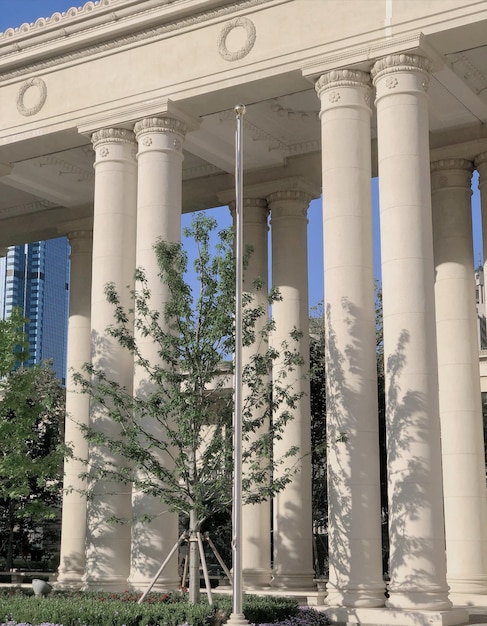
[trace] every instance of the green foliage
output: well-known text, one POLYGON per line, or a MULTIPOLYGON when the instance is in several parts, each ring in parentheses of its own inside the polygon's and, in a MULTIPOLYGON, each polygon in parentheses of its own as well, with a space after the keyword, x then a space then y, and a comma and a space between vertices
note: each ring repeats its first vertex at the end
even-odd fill
POLYGON ((59 498, 59 490, 62 480, 62 464, 65 450, 62 444, 64 409, 64 394, 50 366, 46 363, 26 368, 19 368, 1 382, 2 396, 0 403, 0 438, 2 445, 0 456, 0 500, 9 499, 17 503, 16 517, 30 517, 37 520, 55 517, 51 500, 59 498))
POLYGON ((64 410, 64 391, 60 386, 49 363, 27 367, 19 366, 19 362, 27 359, 25 334, 22 329, 26 321, 17 308, 8 320, 0 321, 0 439, 2 443, 0 451, 0 526, 2 533, 1 553, 5 557, 7 570, 11 567, 14 554, 13 543, 23 543, 29 531, 41 521, 51 520, 56 517, 61 498, 63 468, 62 464, 66 450, 63 444, 64 410))
MULTIPOLYGON (((169 294, 163 313, 151 307, 151 287, 142 268, 136 271, 136 289, 131 293, 133 309, 125 310, 113 283, 106 286, 106 295, 114 310, 114 323, 106 332, 132 354, 136 365, 148 382, 143 391, 133 395, 108 376, 103 369, 88 364, 75 376, 80 389, 91 396, 94 408, 118 425, 120 436, 106 435, 96 424, 81 429, 91 444, 107 449, 111 458, 128 462, 92 462, 89 479, 133 483, 135 489, 158 498, 172 509, 198 520, 197 526, 210 515, 231 509, 232 495, 232 453, 233 367, 231 362, 221 362, 234 353, 235 272, 232 231, 221 230, 215 252, 211 251, 210 238, 217 222, 203 215, 197 215, 185 234, 192 239, 198 253, 194 265, 198 286, 194 294, 185 279, 189 258, 180 244, 158 241, 155 248, 161 279, 169 294), (149 337, 157 347, 157 362, 149 362, 138 343, 137 337, 149 337), (135 319, 135 334, 132 327, 131 319, 135 319)), ((280 437, 300 394, 293 391, 294 371, 303 361, 296 348, 300 333, 295 329, 283 345, 254 353, 243 369, 243 381, 248 391, 243 407, 244 463, 246 468, 243 485, 246 502, 258 502, 272 496, 289 482, 293 470, 281 471, 277 480, 272 479, 274 469, 299 452, 292 446, 281 459, 272 456, 273 440, 280 437)), ((266 343, 274 323, 256 324, 267 315, 267 306, 256 306, 248 293, 243 302, 243 339, 246 346, 266 343)))
MULTIPOLYGON (((133 600, 127 600, 123 594, 71 593, 66 594, 55 592, 44 598, 38 598, 15 592, 7 595, 4 591, 0 596, 0 620, 39 624, 48 622, 65 626, 145 626, 149 624, 153 626, 179 626, 184 623, 193 626, 218 626, 226 621, 231 612, 232 602, 229 596, 214 595, 214 606, 209 606, 206 600, 197 605, 186 603, 184 596, 174 596, 165 597, 163 602, 157 602, 157 594, 153 594, 154 602, 139 605, 133 600)), ((296 601, 282 598, 259 598, 255 596, 246 596, 243 605, 243 610, 251 623, 272 623, 297 614, 298 608, 296 601)))
POLYGON ((9 318, 0 321, 0 379, 8 376, 15 368, 18 364, 26 362, 29 357, 28 349, 29 347, 25 332, 25 326, 28 320, 23 316, 22 311, 19 307, 15 307, 12 312, 9 318))

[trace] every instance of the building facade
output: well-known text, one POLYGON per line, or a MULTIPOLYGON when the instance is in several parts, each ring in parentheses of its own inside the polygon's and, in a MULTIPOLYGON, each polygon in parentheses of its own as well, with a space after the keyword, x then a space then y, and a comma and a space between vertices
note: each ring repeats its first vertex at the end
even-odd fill
POLYGON ((3 300, 3 317, 9 317, 14 307, 20 307, 24 315, 29 321, 26 327, 30 356, 28 365, 52 359, 54 372, 64 386, 66 379, 66 363, 69 287, 69 243, 65 237, 48 240, 13 246, 8 249, 4 263, 3 300))
MULTIPOLYGON (((75 369, 90 358, 118 382, 138 394, 145 384, 130 358, 105 335, 113 316, 103 286, 112 281, 121 291, 132 284, 134 267, 145 266, 156 304, 165 300, 151 249, 156 237, 179 241, 181 214, 234 202, 234 106, 245 103, 244 240, 255 248, 251 275, 267 276, 269 253, 273 283, 284 298, 273 307, 277 340, 308 324, 307 206, 322 193, 324 252, 325 300, 330 572, 326 610, 333 621, 368 624, 467 624, 468 616, 462 607, 487 599, 487 516, 471 218, 471 177, 477 169, 483 209, 487 206, 487 3, 479 0, 444 0, 440 3, 384 0, 100 0, 0 35, 0 220, 0 245, 8 246, 66 235, 71 243, 70 311, 67 364, 75 369), (379 187, 384 339, 389 525, 389 581, 383 581, 376 380, 371 178, 377 174, 379 187), (267 229, 273 242, 268 252, 267 229)), ((95 499, 86 503, 77 492, 81 467, 73 460, 66 465, 66 485, 75 489, 64 497, 60 584, 112 589, 144 588, 177 540, 177 517, 149 499, 143 504, 158 513, 151 525, 112 526, 106 517, 129 517, 141 500, 129 490, 96 485, 95 499)), ((304 392, 284 437, 303 452, 297 474, 273 504, 272 559, 268 505, 244 506, 243 568, 247 589, 313 592, 309 398, 304 365, 295 383, 304 392)), ((67 380, 67 412, 75 418, 65 430, 81 458, 104 451, 88 450, 73 422, 96 424, 99 418, 67 380)), ((159 588, 174 589, 179 582, 175 557, 158 582, 159 588)), ((144 356, 155 358, 150 345, 144 346, 144 356)), ((305 337, 299 351, 307 354, 305 337)))

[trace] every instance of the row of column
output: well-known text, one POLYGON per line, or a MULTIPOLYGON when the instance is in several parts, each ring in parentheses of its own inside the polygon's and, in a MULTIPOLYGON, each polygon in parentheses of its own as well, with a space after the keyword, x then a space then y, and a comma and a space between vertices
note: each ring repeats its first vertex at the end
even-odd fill
MULTIPOLYGON (((153 246, 157 239, 179 241, 181 226, 182 149, 186 130, 184 124, 174 116, 141 120, 135 125, 134 132, 124 129, 106 129, 94 133, 95 169, 94 221, 91 251, 91 233, 75 231, 71 234, 71 292, 68 367, 78 372, 84 362, 90 361, 130 393, 143 393, 150 383, 141 367, 134 367, 131 355, 106 334, 105 329, 113 323, 113 306, 106 301, 105 287, 108 282, 115 284, 125 311, 131 307, 130 290, 134 288, 135 267, 143 267, 151 290, 151 307, 162 312, 168 297, 167 288, 160 280, 153 246), (91 255, 93 266, 92 278, 86 270, 91 255)), ((158 500, 125 486, 97 481, 89 501, 78 492, 87 485, 78 477, 84 468, 81 458, 123 464, 123 459, 107 458, 107 451, 91 445, 89 452, 76 424, 88 422, 114 437, 118 435, 117 426, 107 418, 104 407, 88 405, 87 396, 77 393, 69 380, 67 392, 67 440, 75 443, 76 458, 66 462, 66 485, 68 489, 63 505, 61 557, 58 580, 60 586, 84 584, 84 588, 124 589, 129 585, 137 590, 145 587, 176 542, 178 535, 178 515, 163 508, 158 500), (111 518, 134 520, 123 525, 106 522, 111 518), (151 522, 136 521, 141 515, 153 517, 151 522)), ((288 425, 283 446, 299 445, 305 456, 299 470, 274 504, 274 567, 271 571, 271 503, 244 506, 244 582, 249 589, 270 585, 289 587, 311 587, 313 582, 311 520, 309 384, 304 374, 308 367, 306 358, 303 367, 296 372, 295 391, 305 393, 294 409, 295 417, 288 425)), ((311 196, 301 190, 283 189, 258 198, 247 197, 244 218, 244 241, 255 249, 244 278, 249 289, 255 278, 260 277, 266 285, 255 297, 267 299, 267 215, 272 212, 273 258, 273 282, 281 291, 284 300, 273 308, 277 327, 272 340, 279 346, 293 328, 306 328, 308 323, 306 213, 311 196)), ((158 580, 157 589, 170 591, 179 585, 176 554, 158 580)), ((156 348, 149 338, 142 337, 135 331, 142 355, 154 364, 158 358, 156 348)), ((308 338, 305 332, 299 347, 301 354, 308 355, 308 338)))
MULTIPOLYGON (((460 160, 433 162, 431 178, 428 130, 428 89, 430 62, 421 55, 401 54, 377 60, 370 73, 348 69, 326 72, 315 84, 321 103, 324 239, 329 527, 329 605, 356 607, 386 607, 404 609, 447 609, 452 606, 447 593, 487 593, 486 492, 475 307, 470 194, 471 163, 460 160), (385 602, 382 564, 376 375, 370 155, 372 86, 377 113, 386 413, 389 534, 390 545, 388 598, 385 602)), ((483 177, 485 159, 479 156, 477 166, 483 177)))
MULTIPOLYGON (((475 321, 469 187, 472 163, 458 159, 430 164, 428 140, 428 99, 429 61, 420 55, 395 55, 378 61, 370 73, 348 69, 326 72, 316 83, 321 105, 325 271, 325 321, 326 325, 330 604, 359 607, 383 606, 380 485, 379 478, 370 154, 372 81, 376 89, 386 390, 390 559, 389 607, 404 609, 449 609, 448 591, 487 593, 487 553, 484 535, 486 512, 483 446, 475 321)), ((177 241, 180 231, 182 146, 186 129, 177 118, 155 118, 139 122, 133 130, 113 129, 94 133, 96 161, 91 323, 85 294, 77 297, 76 285, 87 279, 75 261, 90 250, 75 246, 82 233, 73 233, 71 315, 68 364, 76 370, 86 359, 91 334, 94 361, 128 389, 138 389, 144 381, 125 354, 105 337, 105 328, 113 322, 112 308, 105 302, 104 285, 112 281, 127 298, 136 265, 145 267, 151 280, 158 273, 152 249, 156 236, 177 241)), ((124 588, 128 578, 134 587, 142 586, 177 540, 177 518, 141 494, 117 491, 117 486, 99 485, 99 495, 88 504, 74 491, 64 498, 60 584, 78 584, 83 570, 87 587, 124 588), (158 511, 157 523, 111 526, 104 521, 111 515, 129 517, 137 509, 158 511), (88 519, 86 562, 84 523, 88 519)), ((299 190, 285 190, 246 199, 244 240, 254 246, 254 257, 244 279, 249 286, 255 276, 267 276, 267 210, 272 214, 272 268, 274 285, 279 287, 284 300, 274 306, 276 346, 292 327, 307 328, 306 208, 311 198, 299 190)), ((312 582, 310 458, 306 456, 296 478, 274 501, 274 586, 307 588, 312 582)), ((270 505, 254 505, 244 510, 244 569, 248 587, 268 586, 271 576, 270 505)), ((305 396, 285 437, 309 451, 309 398, 305 396)), ((79 421, 87 420, 86 398, 68 390, 68 412, 79 421)), ((487 158, 478 156, 483 205, 487 208, 487 158)), ((160 588, 174 588, 178 581, 175 560, 159 583, 160 588)), ((68 485, 77 486, 79 470, 74 460, 67 465, 68 485)), ((109 431, 114 427, 93 407, 92 418, 109 431)), ((161 307, 165 297, 164 287, 153 295, 161 307)), ((143 348, 152 359, 151 345, 143 348)), ((70 427, 73 442, 79 435, 70 427)), ((307 353, 306 337, 300 351, 307 353)))

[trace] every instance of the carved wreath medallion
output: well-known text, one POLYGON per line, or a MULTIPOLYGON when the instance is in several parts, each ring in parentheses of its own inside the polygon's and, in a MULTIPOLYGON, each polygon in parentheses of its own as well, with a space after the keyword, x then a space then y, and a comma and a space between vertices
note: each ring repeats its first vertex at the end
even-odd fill
POLYGON ((234 61, 239 60, 246 56, 253 47, 256 39, 256 30, 252 21, 247 18, 241 17, 230 21, 223 28, 219 36, 218 43, 218 51, 222 58, 228 61, 234 61), (243 28, 246 32, 246 40, 242 46, 239 49, 232 52, 227 48, 227 39, 230 33, 237 28, 243 28))
POLYGON ((23 83, 19 90, 17 98, 17 108, 20 114, 27 117, 34 115, 42 109, 47 97, 47 88, 45 82, 39 78, 32 78, 23 83), (26 106, 24 101, 26 93, 30 90, 37 92, 31 106, 26 106))

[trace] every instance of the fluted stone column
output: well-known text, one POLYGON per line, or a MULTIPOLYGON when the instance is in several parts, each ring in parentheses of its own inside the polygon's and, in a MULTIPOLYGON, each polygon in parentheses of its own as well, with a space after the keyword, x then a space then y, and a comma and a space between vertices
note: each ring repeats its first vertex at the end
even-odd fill
MULTIPOLYGON (((266 199, 245 197, 243 203, 243 237, 244 249, 251 245, 252 251, 243 278, 243 291, 252 295, 252 308, 261 307, 264 313, 255 324, 256 339, 254 343, 242 348, 242 360, 244 368, 254 354, 264 354, 269 345, 259 334, 267 323, 268 293, 268 212, 266 199), (259 288, 253 283, 257 280, 261 281, 259 288)), ((270 543, 271 527, 271 501, 244 505, 242 509, 242 562, 244 585, 246 589, 257 589, 269 586, 271 579, 271 547, 270 543)), ((243 393, 244 403, 247 394, 245 389, 243 393)), ((269 424, 264 424, 262 429, 269 428, 269 424)), ((268 381, 262 379, 261 383, 265 385, 268 381)), ((255 413, 255 418, 260 417, 255 413)))
POLYGON ((383 606, 385 587, 382 574, 381 513, 380 490, 375 309, 372 222, 370 124, 371 87, 369 74, 345 69, 325 73, 315 84, 321 102, 323 191, 327 412, 327 436, 329 539, 329 562, 328 603, 332 605, 372 607, 383 606))
POLYGON ((475 162, 475 166, 478 172, 479 177, 478 181, 478 185, 480 193, 481 206, 482 228, 483 255, 484 263, 484 279, 485 279, 487 268, 487 152, 483 152, 476 157, 475 162))
MULTIPOLYGON (((137 243, 136 252, 136 266, 144 269, 151 293, 148 307, 161 313, 160 324, 164 325, 164 308, 170 296, 167 285, 161 281, 154 246, 157 239, 174 242, 180 242, 181 220, 182 168, 182 147, 186 130, 184 123, 172 117, 143 119, 134 126, 138 145, 137 243)), ((133 516, 130 584, 134 589, 144 590, 177 541, 178 537, 178 514, 170 511, 159 499, 134 490, 132 500, 133 516), (139 521, 142 516, 150 516, 152 521, 139 521)), ((178 588, 177 551, 157 581, 156 589, 168 591, 178 588)), ((151 336, 144 337, 142 333, 136 333, 137 343, 142 355, 152 364, 161 364, 158 354, 158 345, 151 336)), ((136 364, 134 375, 134 393, 138 395, 150 393, 152 384, 146 371, 136 364)), ((167 436, 164 430, 150 418, 143 422, 144 429, 157 438, 163 438, 167 436)), ((161 453, 160 462, 166 464, 171 462, 168 456, 161 453)))
POLYGON ((374 64, 373 75, 376 90, 383 301, 384 349, 386 387, 386 424, 387 428, 390 561, 390 577, 388 607, 403 609, 446 609, 451 607, 446 580, 446 569, 441 460, 434 294, 434 278, 428 128, 428 88, 430 61, 419 55, 402 54, 385 57, 374 64))
MULTIPOLYGON (((108 377, 122 385, 130 392, 133 382, 133 359, 128 350, 122 348, 105 333, 106 327, 114 323, 113 306, 107 303, 104 291, 107 282, 114 283, 120 295, 122 305, 127 311, 131 304, 129 290, 133 285, 135 266, 136 184, 136 145, 133 133, 124 129, 107 129, 95 132, 92 139, 96 155, 95 166, 94 220, 93 235, 93 268, 91 314, 92 332, 92 359, 95 366, 101 368, 108 377)), ((130 525, 107 523, 107 518, 131 519, 131 489, 129 485, 99 481, 94 486, 93 497, 88 504, 88 521, 85 581, 85 587, 121 590, 126 589, 130 560, 130 525)), ((118 428, 107 416, 103 407, 91 406, 91 425, 109 435, 118 436, 118 428)), ((92 462, 97 463, 99 459, 119 464, 124 461, 109 455, 103 447, 92 445, 89 450, 92 462)))
MULTIPOLYGON (((267 199, 271 215, 272 245, 272 284, 280 290, 282 301, 273 303, 272 312, 276 327, 271 339, 274 348, 279 350, 282 342, 290 342, 290 334, 294 328, 304 333, 297 346, 304 361, 302 367, 297 367, 283 382, 291 385, 292 391, 304 394, 290 411, 293 417, 285 427, 282 439, 274 442, 274 458, 281 458, 291 446, 297 446, 299 450, 298 456, 285 460, 285 466, 289 467, 298 462, 298 471, 293 476, 291 482, 274 498, 274 524, 273 529, 274 551, 274 565, 272 586, 280 588, 313 588, 311 479, 309 379, 307 375, 309 368, 309 329, 307 251, 307 208, 312 198, 306 192, 289 190, 271 193, 267 199)), ((276 371, 274 378, 280 374, 276 371)))
POLYGON ((58 587, 81 587, 85 567, 86 515, 86 497, 80 493, 86 485, 79 475, 87 469, 82 460, 88 460, 88 445, 77 424, 87 425, 89 421, 89 395, 79 393, 71 375, 75 372, 81 372, 83 364, 90 361, 91 351, 91 284, 92 230, 81 230, 68 233, 71 250, 70 257, 70 280, 67 367, 65 442, 72 447, 74 457, 66 459, 64 467, 64 490, 62 510, 60 561, 57 582, 58 587))
POLYGON ((485 477, 484 444, 481 400, 474 271, 471 202, 471 178, 474 164, 464 159, 453 159, 432 163, 432 194, 434 253, 436 273, 435 286, 438 354, 440 420, 441 420, 445 522, 447 561, 447 580, 452 594, 487 594, 487 499, 485 477))

